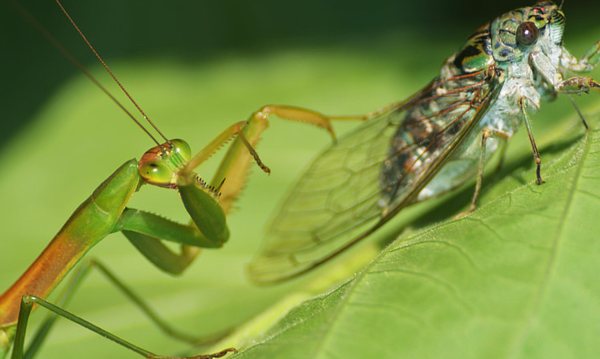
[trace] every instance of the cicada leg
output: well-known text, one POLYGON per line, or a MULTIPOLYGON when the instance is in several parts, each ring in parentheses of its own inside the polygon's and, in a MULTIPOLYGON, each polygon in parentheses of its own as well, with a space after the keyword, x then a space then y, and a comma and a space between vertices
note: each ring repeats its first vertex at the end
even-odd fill
POLYGON ((580 60, 578 60, 567 51, 563 48, 561 61, 567 64, 566 67, 568 70, 577 73, 584 73, 592 71, 600 62, 600 41, 598 41, 593 45, 592 45, 588 51, 584 54, 580 60))
POLYGON ((493 136, 502 139, 502 147, 500 151, 500 159, 496 169, 497 170, 501 167, 506 149, 506 144, 511 135, 499 130, 486 128, 482 131, 481 142, 481 147, 476 184, 473 196, 468 210, 459 214, 454 218, 458 219, 472 212, 476 209, 479 195, 482 187, 484 171, 486 160, 486 143, 487 139, 493 136))
POLYGON ((530 142, 532 149, 535 162, 537 166, 536 172, 537 180, 537 184, 540 185, 544 183, 544 182, 541 176, 541 158, 534 138, 531 121, 527 113, 527 107, 526 98, 522 98, 519 100, 519 104, 527 132, 530 142))

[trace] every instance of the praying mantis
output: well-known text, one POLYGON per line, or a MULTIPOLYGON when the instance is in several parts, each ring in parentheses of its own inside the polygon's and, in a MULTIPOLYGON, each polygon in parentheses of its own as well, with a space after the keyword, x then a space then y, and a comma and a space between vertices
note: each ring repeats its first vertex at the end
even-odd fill
MULTIPOLYGON (((254 161, 265 172, 271 172, 261 161, 254 149, 260 135, 266 129, 268 116, 275 113, 279 117, 303 121, 332 132, 326 119, 303 112, 298 114, 296 108, 288 106, 266 106, 253 114, 251 120, 236 123, 228 127, 192 158, 188 144, 181 140, 167 139, 150 123, 164 140, 162 144, 152 137, 158 145, 145 153, 139 163, 135 160, 127 161, 99 186, 92 196, 79 207, 43 253, 21 277, 0 296, 0 357, 4 357, 13 345, 13 358, 29 357, 29 353, 24 353, 24 340, 28 317, 33 305, 41 305, 62 316, 78 320, 44 300, 62 280, 87 251, 110 233, 123 231, 137 248, 153 263, 168 273, 178 274, 194 261, 201 247, 220 247, 229 238, 229 231, 225 222, 225 217, 244 185, 250 164, 254 161), (192 216, 195 225, 186 226, 180 225, 150 213, 126 208, 131 197, 146 183, 178 190, 187 210, 192 216), (215 179, 208 183, 193 171, 233 137, 235 138, 217 171, 215 179), (156 240, 173 241, 181 245, 181 254, 174 253, 156 240)), ((86 327, 148 358, 162 357, 131 345, 88 323, 83 323, 86 327)), ((213 354, 196 356, 192 358, 207 358, 220 357, 236 350, 227 349, 213 354)))

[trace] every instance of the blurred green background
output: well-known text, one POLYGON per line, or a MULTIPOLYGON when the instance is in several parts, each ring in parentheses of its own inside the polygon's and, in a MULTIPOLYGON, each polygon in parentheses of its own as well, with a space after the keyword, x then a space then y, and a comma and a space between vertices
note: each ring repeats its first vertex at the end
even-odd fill
MULTIPOLYGON (((387 53, 397 55, 396 63, 423 64, 426 59, 439 63, 441 59, 428 57, 438 52, 425 44, 437 45, 447 43, 452 50, 478 26, 505 11, 530 4, 514 0, 504 1, 493 7, 490 2, 469 0, 455 1, 400 1, 378 0, 368 2, 358 1, 267 1, 253 2, 228 0, 215 2, 207 1, 107 1, 99 2, 74 2, 65 4, 92 42, 108 61, 166 58, 197 64, 238 56, 257 59, 265 55, 293 49, 305 49, 312 52, 324 51, 333 47, 343 47, 358 53, 385 51, 375 46, 392 37, 404 34, 387 53), (408 51, 412 54, 408 60, 406 55, 408 51)), ((14 133, 30 123, 35 112, 57 88, 80 73, 42 37, 7 5, 3 4, 0 14, 0 38, 3 54, 0 64, 4 70, 1 97, 5 119, 1 124, 0 139, 11 138, 14 133)), ((51 0, 22 2, 27 9, 85 65, 92 66, 97 63, 51 0)), ((594 22, 593 1, 566 1, 567 24, 567 42, 594 22)))
MULTIPOLYGON (((183 137, 197 150, 229 124, 244 119, 260 106, 271 103, 293 104, 332 114, 362 114, 412 94, 436 75, 440 65, 474 29, 501 13, 530 3, 506 1, 494 7, 483 1, 306 1, 93 1, 64 3, 76 22, 140 105, 169 137, 183 137)), ((0 136, 2 172, 0 179, 1 217, 0 288, 7 288, 39 253, 73 211, 124 160, 139 156, 152 144, 95 86, 4 2, 0 8, 0 66, 2 73, 0 136)), ((230 217, 231 241, 220 251, 207 251, 184 277, 173 279, 150 267, 120 235, 112 235, 91 252, 104 261, 181 328, 201 334, 237 325, 261 312, 292 289, 312 281, 315 276, 278 287, 256 289, 247 282, 242 269, 260 245, 262 230, 274 206, 311 156, 329 142, 327 135, 306 126, 274 120, 258 151, 274 173, 269 177, 255 170, 235 214, 230 217)), ((71 308, 77 313, 151 350, 172 354, 188 346, 166 340, 98 275, 93 275, 81 290, 71 308)), ((80 61, 92 70, 115 94, 119 94, 52 0, 24 2, 24 6, 80 61)), ((80 357, 80 350, 86 350, 88 357, 134 357, 106 340, 63 322, 49 340, 42 357, 80 357)), ((567 16, 566 45, 578 57, 600 36, 595 1, 568 1, 563 8, 567 16)), ((183 221, 186 217, 174 192, 147 188, 132 204, 183 221)), ((564 99, 542 115, 557 118, 573 112, 564 99)), ((213 161, 199 171, 209 178, 217 162, 213 161)), ((536 122, 536 133, 543 143, 543 121, 536 122)), ((521 141, 515 148, 528 149, 528 143, 521 141)))

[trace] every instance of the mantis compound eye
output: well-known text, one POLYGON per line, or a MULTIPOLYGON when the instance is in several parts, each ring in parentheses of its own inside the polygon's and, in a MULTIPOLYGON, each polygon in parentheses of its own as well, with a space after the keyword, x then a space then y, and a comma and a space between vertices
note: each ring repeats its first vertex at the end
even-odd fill
POLYGON ((145 181, 151 184, 163 187, 170 187, 171 182, 173 177, 173 172, 166 164, 159 161, 142 162, 141 161, 138 167, 140 174, 145 181))
POLYGON ((532 21, 527 21, 520 24, 517 29, 516 38, 518 44, 526 47, 531 46, 536 43, 539 35, 539 31, 537 27, 532 21))
POLYGON ((178 171, 188 162, 191 156, 191 151, 189 146, 184 140, 175 139, 161 145, 153 147, 143 155, 138 164, 139 173, 145 182, 161 187, 172 188, 177 188, 176 181, 178 171))
POLYGON ((185 162, 189 161, 191 157, 191 150, 189 145, 186 141, 179 139, 174 139, 169 142, 171 145, 171 158, 173 161, 175 154, 179 155, 181 160, 185 162))

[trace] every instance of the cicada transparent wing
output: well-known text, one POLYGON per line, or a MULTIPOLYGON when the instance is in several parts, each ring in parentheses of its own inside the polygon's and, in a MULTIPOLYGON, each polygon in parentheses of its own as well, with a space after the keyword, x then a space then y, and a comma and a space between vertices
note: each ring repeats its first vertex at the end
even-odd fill
MULTIPOLYGON (((494 67, 466 75, 450 76, 444 81, 436 79, 406 102, 392 105, 369 115, 368 120, 317 156, 284 200, 268 228, 266 244, 249 266, 250 277, 257 282, 278 282, 301 274, 327 261, 370 234, 406 206, 459 185, 455 179, 450 179, 447 187, 430 191, 425 188, 468 138, 498 91, 498 80, 494 67)), ((476 162, 468 165, 476 171, 476 162)))

